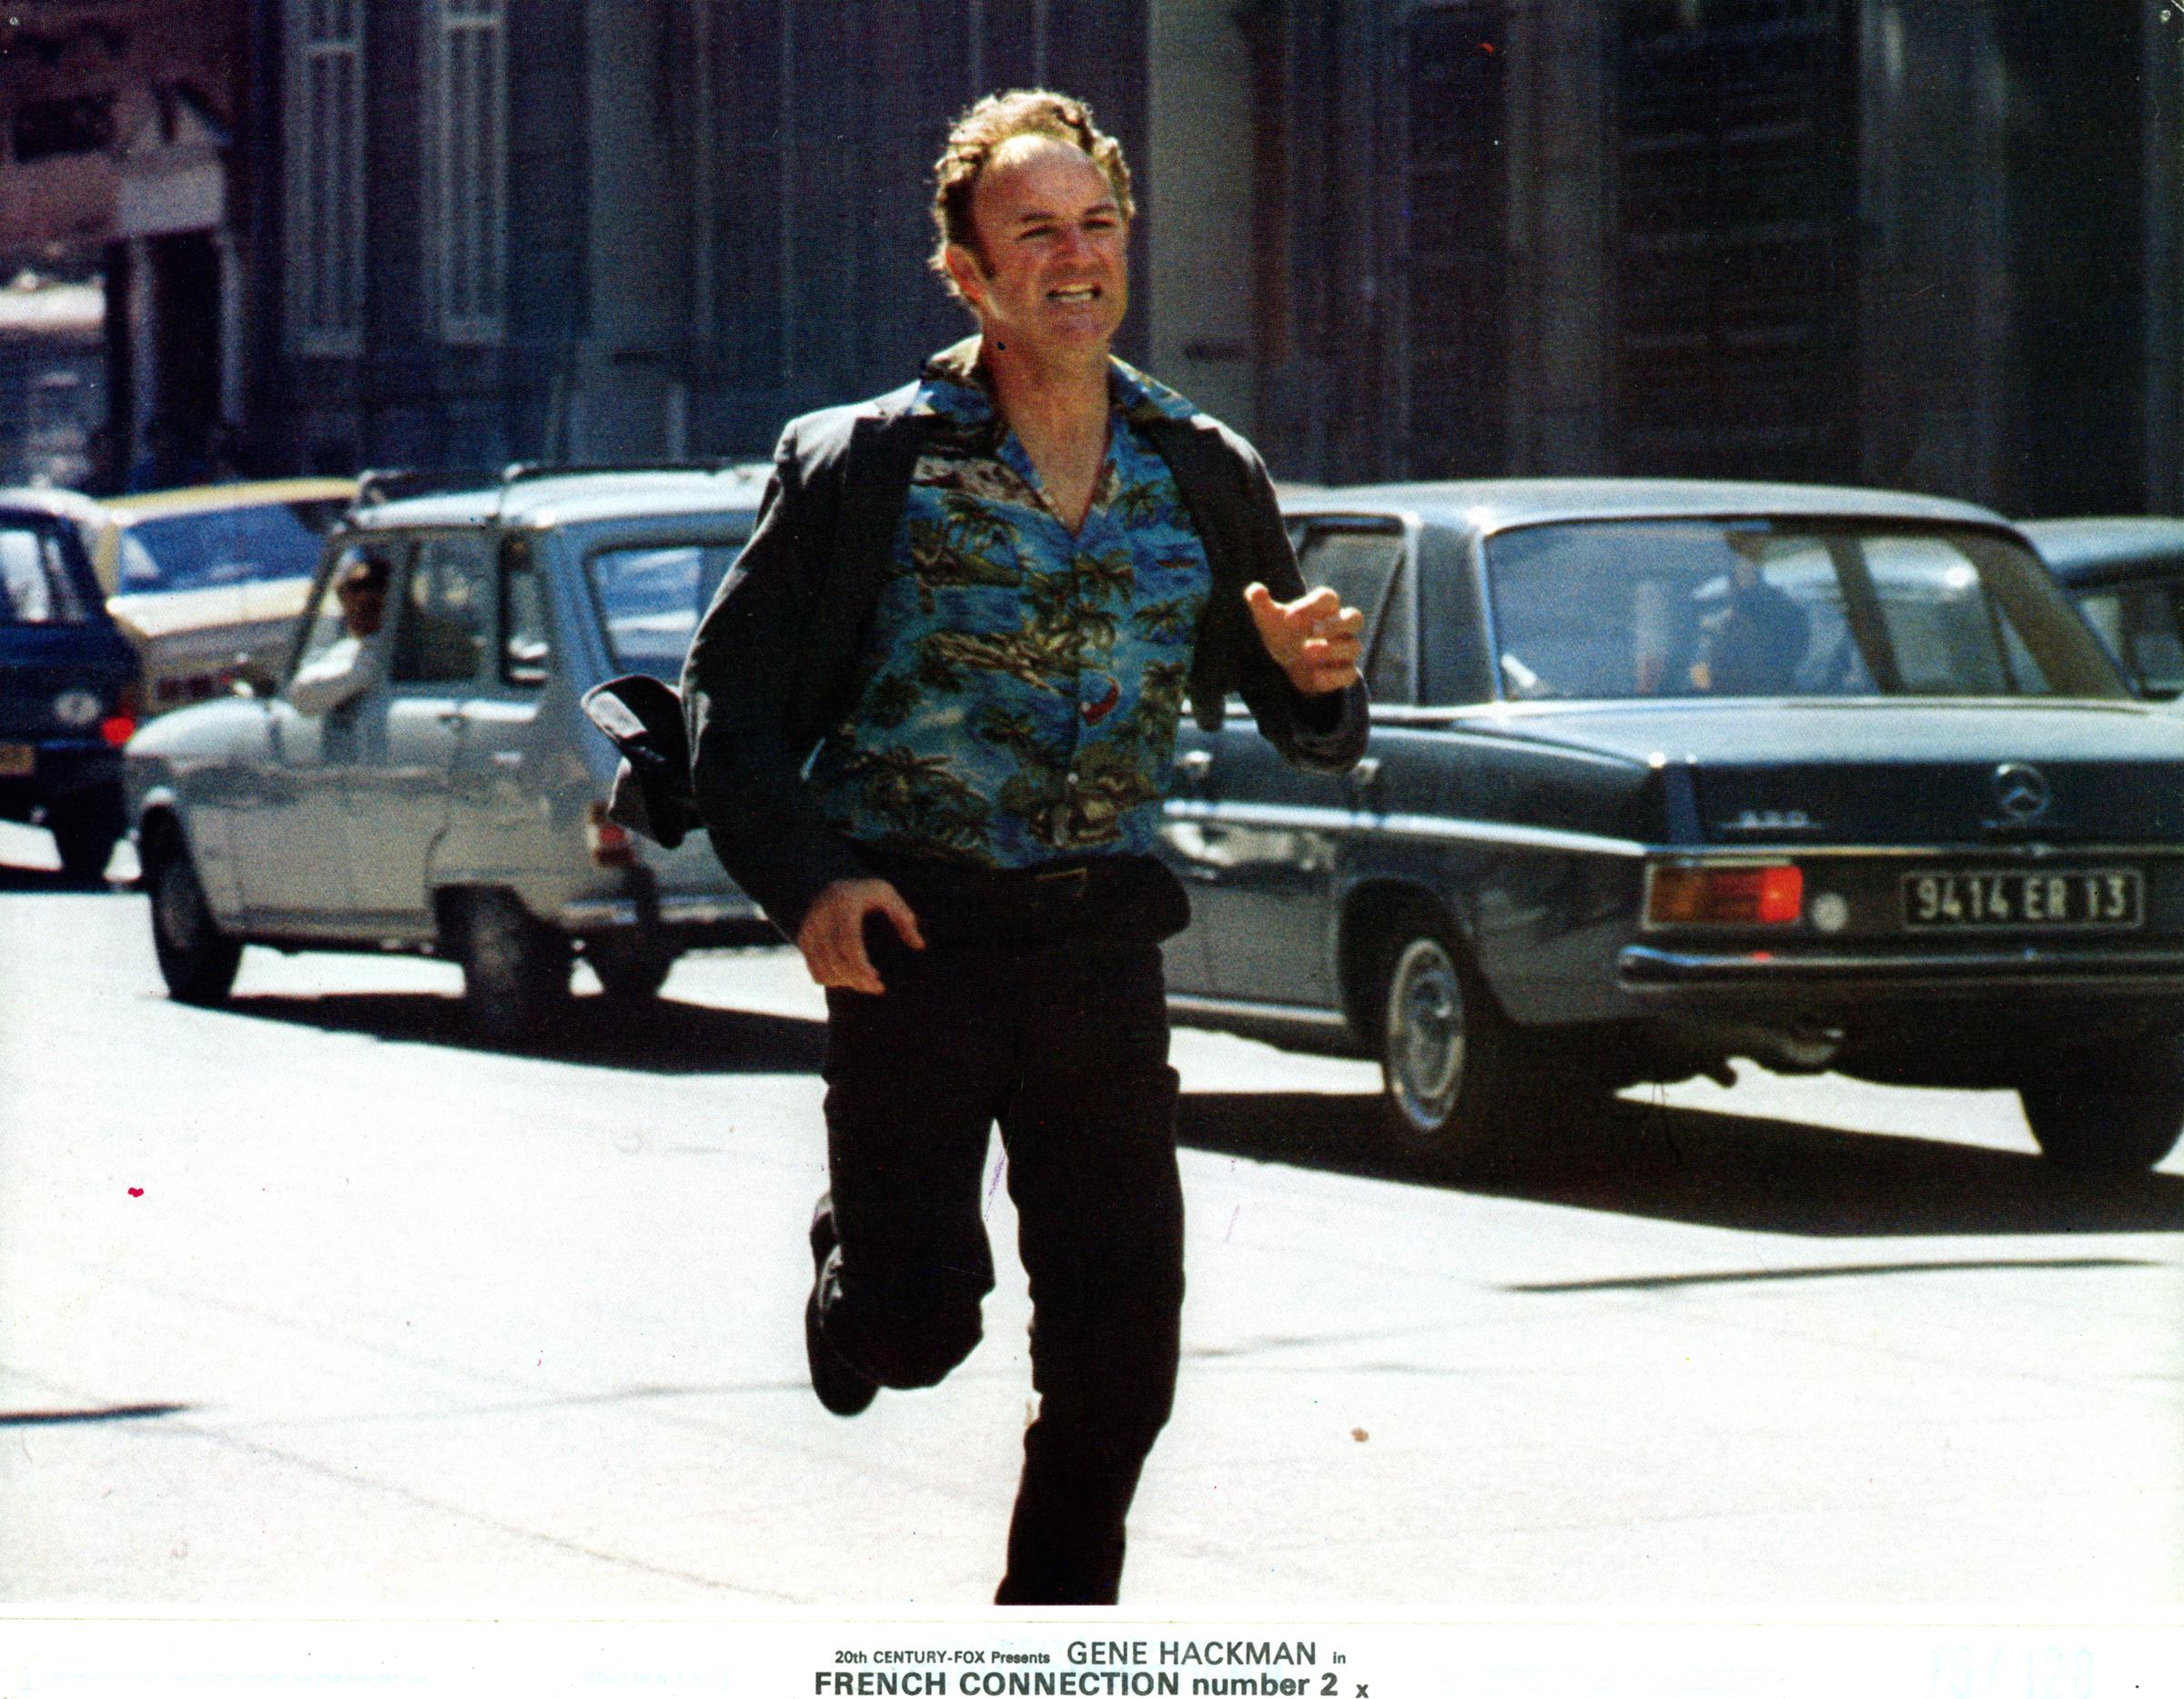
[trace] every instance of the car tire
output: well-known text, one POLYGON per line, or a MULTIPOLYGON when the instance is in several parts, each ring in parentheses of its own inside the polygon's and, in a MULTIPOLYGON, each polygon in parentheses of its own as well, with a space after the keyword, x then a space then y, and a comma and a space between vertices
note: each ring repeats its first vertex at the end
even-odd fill
POLYGON ((1522 1128, 1544 1117, 1544 1072, 1535 1064, 1542 1051, 1504 1016, 1444 923, 1435 920, 1395 928, 1380 956, 1379 1048, 1385 1088, 1386 1123, 1392 1141, 1404 1158, 1443 1178, 1477 1178, 1505 1172, 1512 1166, 1522 1128))
POLYGON ((617 1003, 638 1006, 656 998, 668 976, 679 954, 672 946, 655 937, 617 935, 589 940, 584 954, 605 995, 617 1003))
POLYGON ((77 885, 104 885, 105 875, 122 834, 114 821, 119 812, 110 804, 77 805, 54 808, 46 822, 60 860, 64 880, 77 885))
POLYGON ((548 1033, 569 1001, 572 955, 567 936, 531 915, 511 893, 490 889, 470 894, 466 905, 461 957, 466 1010, 472 1027, 480 1037, 498 1044, 536 1043, 548 1033))
POLYGON ((2117 1047, 2065 1075, 2020 1084, 2017 1092, 2034 1138, 2047 1161, 2060 1172, 2084 1176, 2115 1176, 2147 1171, 2160 1163, 2176 1147, 2184 1129, 2184 1041, 2173 1037, 2117 1047))
POLYGON ((155 859, 148 881, 152 928, 157 963, 172 998, 202 1007, 220 1005, 228 998, 239 966, 243 944, 222 931, 212 915, 187 851, 177 844, 155 859))

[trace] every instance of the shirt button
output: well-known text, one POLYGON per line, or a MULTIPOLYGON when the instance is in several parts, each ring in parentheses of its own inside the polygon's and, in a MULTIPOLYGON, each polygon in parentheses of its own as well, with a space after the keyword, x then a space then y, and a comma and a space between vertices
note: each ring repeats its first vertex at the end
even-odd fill
POLYGON ((1076 772, 1072 771, 1066 774, 1066 784, 1071 788, 1076 788, 1079 783, 1078 775, 1076 772))

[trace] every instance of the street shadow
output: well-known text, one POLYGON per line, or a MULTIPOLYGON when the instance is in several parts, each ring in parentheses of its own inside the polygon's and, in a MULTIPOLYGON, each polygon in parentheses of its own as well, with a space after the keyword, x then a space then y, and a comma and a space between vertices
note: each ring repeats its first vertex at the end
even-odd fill
POLYGON ((136 1420, 155 1420, 175 1414, 188 1413, 194 1407, 188 1404, 167 1402, 92 1407, 80 1409, 0 1411, 0 1428, 87 1425, 136 1420))
POLYGON ((1178 1141, 1185 1146, 1217 1153, 1363 1178, 1406 1180, 1415 1178, 1382 1139, 1380 1094, 1185 1092, 1179 1097, 1177 1118, 1178 1141))
MULTIPOLYGON (((1550 1137, 1492 1178, 1461 1183, 1464 1190, 1690 1224, 1827 1238, 2184 1231, 2184 1177, 2151 1173, 2078 1181, 2056 1173, 2039 1156, 1897 1134, 1852 1132, 1720 1112, 1617 1100, 1550 1137)), ((1429 1186, 1456 1186, 1419 1173, 1383 1140, 1378 1095, 1186 1094, 1178 1110, 1179 1137, 1195 1148, 1344 1174, 1429 1186)))
POLYGON ((95 883, 72 879, 57 869, 35 868, 11 865, 0 865, 0 895, 21 893, 46 895, 116 895, 135 893, 136 881, 102 878, 95 883))
POLYGON ((625 1006, 602 996, 580 995, 571 1000, 565 1018, 544 1029, 532 1043, 507 1046, 490 1044, 470 1031, 460 998, 430 993, 339 993, 310 996, 260 994, 235 996, 226 1010, 245 1016, 399 1042, 424 1043, 498 1054, 546 1057, 559 1062, 662 1074, 816 1073, 824 1057, 824 1026, 820 1021, 725 1009, 662 997, 644 1006, 625 1006))
MULTIPOLYGON (((2154 1173, 2073 1181, 2035 1154, 1897 1134, 1853 1132, 1703 1109, 1613 1100, 1572 1126, 1552 1130, 1491 1178, 1451 1181, 1422 1172, 1386 1140, 1379 1093, 1184 1093, 1177 1109, 1179 1141, 1195 1149, 1317 1170, 1692 1224, 1826 1238, 2184 1231, 2184 1177, 2154 1173)), ((237 996, 227 1007, 241 1016, 378 1037, 663 1075, 816 1073, 824 1057, 823 1021, 741 1011, 666 998, 633 1008, 589 994, 573 999, 567 1018, 525 1047, 491 1046, 470 1031, 460 998, 416 992, 237 996)))

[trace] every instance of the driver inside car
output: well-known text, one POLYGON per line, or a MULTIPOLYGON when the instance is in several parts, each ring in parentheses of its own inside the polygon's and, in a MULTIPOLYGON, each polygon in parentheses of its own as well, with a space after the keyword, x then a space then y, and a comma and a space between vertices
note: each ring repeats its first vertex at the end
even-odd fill
POLYGON ((391 572, 386 559, 367 552, 342 568, 333 588, 342 617, 342 634, 326 650, 299 669, 288 692, 288 700, 300 713, 323 715, 361 694, 378 674, 383 638, 386 599, 391 572))
POLYGON ((1724 696, 1759 696, 1785 693, 1807 648, 1810 632, 1809 616, 1793 597, 1764 580, 1758 561, 1740 544, 1732 570, 1725 608, 1709 621, 1701 658, 1691 669, 1692 683, 1699 690, 1724 696))

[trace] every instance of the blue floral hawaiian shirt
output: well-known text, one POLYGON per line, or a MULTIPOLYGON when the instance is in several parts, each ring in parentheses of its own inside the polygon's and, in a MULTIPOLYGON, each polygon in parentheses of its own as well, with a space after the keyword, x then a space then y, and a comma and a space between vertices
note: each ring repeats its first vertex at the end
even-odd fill
POLYGON ((1117 359, 1110 365, 1112 417, 1107 452, 1085 522, 1074 535, 1048 504, 1030 458, 976 374, 975 338, 929 360, 914 409, 934 419, 894 543, 891 569, 869 630, 853 709, 816 753, 811 775, 827 818, 851 838, 888 851, 997 868, 1028 868, 1067 858, 1153 851, 1200 615, 1211 591, 1208 562, 1168 466, 1135 425, 1150 418, 1191 416, 1190 403, 1117 359))

